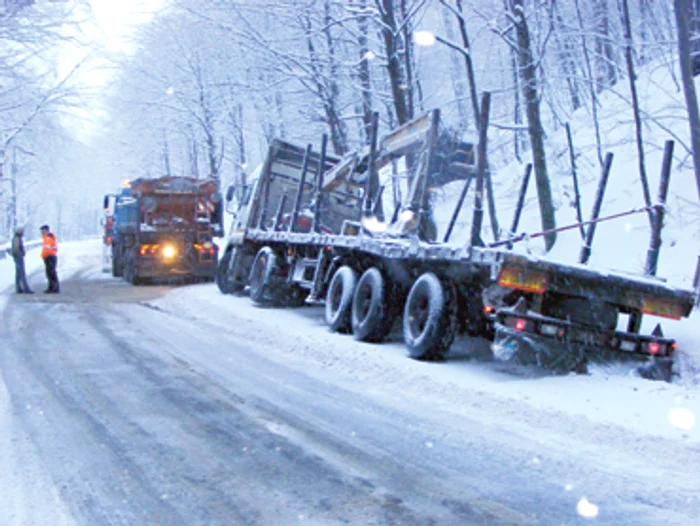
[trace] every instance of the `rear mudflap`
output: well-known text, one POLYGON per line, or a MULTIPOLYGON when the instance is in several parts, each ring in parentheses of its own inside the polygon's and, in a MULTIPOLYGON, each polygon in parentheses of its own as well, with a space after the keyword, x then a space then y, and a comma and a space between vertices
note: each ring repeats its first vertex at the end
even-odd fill
POLYGON ((519 365, 536 366, 550 371, 556 374, 565 374, 570 372, 588 373, 588 364, 595 362, 604 363, 612 361, 633 362, 640 365, 635 369, 641 377, 652 380, 672 381, 673 356, 648 356, 626 353, 547 338, 527 332, 518 331, 495 322, 495 335, 492 348, 495 359, 502 361, 508 361, 519 365))
POLYGON ((573 345, 553 340, 544 340, 535 335, 514 330, 496 322, 494 341, 492 347, 494 356, 497 360, 508 361, 521 365, 537 366, 551 371, 558 374, 565 374, 570 372, 587 373, 585 352, 581 346, 573 345))

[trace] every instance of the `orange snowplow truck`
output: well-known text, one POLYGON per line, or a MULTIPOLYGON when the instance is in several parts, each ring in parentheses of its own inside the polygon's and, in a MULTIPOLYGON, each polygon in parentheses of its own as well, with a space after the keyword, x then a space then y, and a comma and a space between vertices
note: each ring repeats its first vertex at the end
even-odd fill
POLYGON ((140 178, 127 183, 117 194, 106 195, 104 199, 104 210, 110 210, 112 269, 113 276, 122 277, 132 284, 139 284, 149 280, 177 277, 193 281, 213 281, 218 263, 218 247, 214 242, 214 237, 221 237, 223 233, 221 199, 218 180, 168 176, 154 179, 140 178), (113 201, 113 211, 109 206, 113 201))

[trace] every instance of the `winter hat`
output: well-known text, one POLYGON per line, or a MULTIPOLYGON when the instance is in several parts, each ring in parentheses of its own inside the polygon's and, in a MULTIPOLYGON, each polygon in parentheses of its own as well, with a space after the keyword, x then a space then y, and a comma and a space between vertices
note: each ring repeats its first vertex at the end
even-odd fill
POLYGON ((46 230, 50 230, 49 226, 45 224, 46 225, 42 225, 40 228, 41 231, 46 230))
POLYGON ((19 226, 15 228, 15 234, 19 235, 23 235, 24 233, 24 228, 20 226, 19 226))

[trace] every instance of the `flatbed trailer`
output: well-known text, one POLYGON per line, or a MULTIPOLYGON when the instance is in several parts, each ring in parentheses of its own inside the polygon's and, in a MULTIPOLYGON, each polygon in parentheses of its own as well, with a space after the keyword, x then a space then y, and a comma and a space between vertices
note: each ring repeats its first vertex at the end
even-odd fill
POLYGON ((661 279, 594 269, 582 264, 565 264, 500 248, 487 248, 474 233, 470 244, 448 243, 449 233, 441 241, 430 197, 432 190, 463 181, 464 191, 446 231, 451 232, 471 182, 485 177, 472 144, 449 138, 440 130, 439 111, 435 110, 378 140, 375 135, 369 149, 336 160, 325 155, 325 139, 320 153, 275 140, 261 170, 247 187, 229 190, 228 200, 239 194, 233 226, 219 266, 217 281, 222 292, 237 292, 247 286, 254 302, 283 305, 323 302, 330 330, 352 333, 357 340, 382 342, 398 318, 410 357, 427 360, 444 360, 458 331, 493 338, 494 357, 543 366, 558 371, 583 370, 589 360, 626 356, 650 363, 653 376, 669 380, 676 341, 664 337, 659 327, 647 336, 640 333, 642 315, 647 314, 676 319, 689 315, 693 307, 695 292, 672 287, 661 279), (625 330, 618 328, 620 315, 629 316, 625 330))

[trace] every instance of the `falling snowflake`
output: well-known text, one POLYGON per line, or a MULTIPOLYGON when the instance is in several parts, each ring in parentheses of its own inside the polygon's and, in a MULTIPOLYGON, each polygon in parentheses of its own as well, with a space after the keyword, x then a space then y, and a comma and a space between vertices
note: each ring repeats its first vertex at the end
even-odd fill
POLYGON ((599 511, 599 507, 595 505, 588 501, 587 497, 582 497, 577 504, 577 510, 578 514, 585 518, 590 519, 597 518, 599 511))
POLYGON ((695 416, 693 412, 685 408, 679 407, 674 407, 668 411, 667 417, 670 424, 677 429, 688 430, 694 427, 695 421, 695 416))

